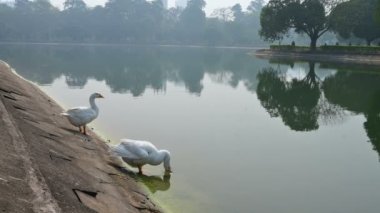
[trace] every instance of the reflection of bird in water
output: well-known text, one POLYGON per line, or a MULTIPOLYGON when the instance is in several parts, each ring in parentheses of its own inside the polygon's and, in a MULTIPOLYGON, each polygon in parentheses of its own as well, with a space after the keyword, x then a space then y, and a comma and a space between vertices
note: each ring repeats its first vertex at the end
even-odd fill
POLYGON ((171 172, 170 159, 170 152, 166 150, 158 150, 152 143, 145 141, 140 141, 128 139, 122 139, 120 144, 112 147, 112 151, 117 155, 123 159, 123 161, 133 167, 137 167, 139 170, 139 174, 142 174, 142 166, 147 164, 152 165, 158 165, 163 163, 165 169, 165 173, 168 174, 171 172))
POLYGON ((115 168, 119 171, 133 178, 137 181, 142 183, 148 188, 150 192, 154 194, 158 191, 167 191, 170 187, 170 181, 171 177, 170 173, 167 173, 161 177, 162 176, 150 176, 141 174, 137 174, 120 165, 119 163, 111 162, 109 165, 113 166, 115 168))
POLYGON ((61 113, 61 115, 66 116, 71 124, 77 127, 79 127, 79 131, 84 134, 86 135, 86 125, 98 117, 99 111, 99 110, 95 103, 95 99, 98 98, 104 98, 101 94, 97 93, 95 93, 90 96, 89 102, 90 100, 90 106, 92 107, 80 107, 72 108, 68 110, 65 112, 61 113))
POLYGON ((148 176, 139 174, 137 177, 137 179, 138 181, 143 183, 148 188, 150 192, 154 194, 155 193, 158 191, 167 191, 170 187, 170 181, 171 175, 169 174, 162 177, 158 176, 148 176))

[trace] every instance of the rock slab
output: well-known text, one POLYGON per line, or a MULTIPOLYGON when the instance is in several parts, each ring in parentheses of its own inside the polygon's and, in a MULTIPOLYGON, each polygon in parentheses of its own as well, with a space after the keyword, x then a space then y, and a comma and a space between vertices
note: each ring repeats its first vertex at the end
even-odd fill
POLYGON ((81 135, 75 127, 71 126, 65 118, 59 115, 63 110, 57 103, 45 94, 36 86, 17 75, 7 63, 0 61, 0 197, 0 212, 30 213, 45 212, 53 213, 66 212, 74 213, 97 212, 105 213, 148 212, 161 212, 160 208, 153 203, 145 193, 137 184, 134 179, 122 173, 112 165, 117 164, 109 154, 109 147, 91 131, 89 136, 81 135))

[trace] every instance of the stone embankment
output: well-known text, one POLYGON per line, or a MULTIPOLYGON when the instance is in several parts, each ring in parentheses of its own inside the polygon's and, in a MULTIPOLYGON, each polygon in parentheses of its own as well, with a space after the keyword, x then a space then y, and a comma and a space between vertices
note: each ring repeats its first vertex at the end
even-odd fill
POLYGON ((155 205, 132 178, 122 173, 114 167, 115 160, 110 157, 108 146, 91 131, 87 137, 79 134, 77 129, 71 126, 64 117, 59 115, 62 109, 56 102, 46 95, 36 86, 15 74, 7 64, 0 61, 0 197, 0 212, 13 212, 17 213, 32 212, 47 212, 51 213, 58 212, 80 213, 93 212, 119 213, 134 212, 161 212, 160 208, 155 205))

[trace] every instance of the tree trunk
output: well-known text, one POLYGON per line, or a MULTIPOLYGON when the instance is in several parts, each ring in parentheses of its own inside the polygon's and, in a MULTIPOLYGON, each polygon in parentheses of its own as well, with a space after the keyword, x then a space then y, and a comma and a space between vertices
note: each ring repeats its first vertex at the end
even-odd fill
POLYGON ((314 73, 315 76, 315 62, 309 62, 309 73, 314 73))
POLYGON ((309 62, 309 71, 305 78, 305 81, 313 88, 318 85, 317 78, 317 76, 315 72, 315 63, 313 62, 309 62))
POLYGON ((371 44, 372 40, 368 39, 365 41, 367 42, 367 46, 371 46, 371 44))
POLYGON ((311 42, 310 43, 310 49, 312 50, 316 50, 317 42, 318 37, 310 37, 311 42))

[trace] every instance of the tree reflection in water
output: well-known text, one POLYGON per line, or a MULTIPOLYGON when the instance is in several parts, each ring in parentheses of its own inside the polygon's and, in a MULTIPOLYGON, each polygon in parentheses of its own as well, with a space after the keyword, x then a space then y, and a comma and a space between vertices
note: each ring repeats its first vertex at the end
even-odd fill
POLYGON ((319 111, 318 105, 321 94, 319 86, 319 81, 315 72, 314 63, 310 63, 310 70, 304 79, 297 79, 295 78, 288 80, 285 74, 270 67, 263 70, 258 75, 259 83, 257 87, 257 95, 264 108, 266 108, 270 115, 274 117, 281 117, 285 125, 289 126, 292 130, 299 131, 309 131, 318 129, 319 125, 318 123, 319 111))
MULTIPOLYGON (((257 88, 257 95, 262 105, 272 117, 281 117, 285 125, 296 131, 311 131, 319 128, 319 123, 329 124, 342 122, 347 115, 346 110, 358 114, 363 114, 367 120, 363 125, 370 140, 375 150, 380 154, 380 77, 375 68, 362 66, 358 67, 332 66, 338 71, 322 80, 316 75, 314 63, 309 62, 309 70, 305 77, 301 79, 294 78, 290 79, 285 73, 278 69, 272 67, 268 67, 261 70, 257 77, 259 81, 257 88)), ((320 66, 331 68, 327 63, 320 66)))
MULTIPOLYGON (((87 83, 89 79, 105 82, 114 93, 129 93, 135 96, 142 96, 147 88, 156 91, 165 91, 167 82, 172 82, 185 87, 189 93, 200 96, 204 89, 203 81, 205 74, 209 75, 211 80, 236 88, 241 83, 245 84, 246 89, 256 94, 262 105, 272 117, 280 117, 285 125, 296 131, 312 131, 318 129, 320 125, 341 123, 347 115, 347 111, 364 115, 367 120, 363 125, 376 151, 380 150, 380 120, 379 116, 380 106, 380 76, 376 67, 358 66, 360 67, 322 64, 318 67, 334 69, 336 73, 325 78, 318 77, 315 63, 310 62, 307 74, 302 78, 291 78, 278 69, 272 68, 277 66, 269 65, 268 61, 255 59, 244 51, 224 50, 201 48, 194 48, 184 49, 180 48, 93 46, 53 46, 3 45, 0 49, 0 58, 10 63, 24 77, 40 84, 51 84, 54 80, 64 76, 67 85, 71 88, 83 88, 87 83)), ((295 66, 295 61, 286 61, 286 65, 291 67, 295 66)), ((284 61, 270 61, 275 64, 284 64, 284 61)))
MULTIPOLYGON (((352 112, 356 114, 363 114, 367 120, 363 125, 372 144, 375 150, 380 154, 380 75, 373 70, 373 67, 359 67, 355 68, 342 66, 332 66, 338 71, 322 80, 316 75, 314 63, 309 62, 309 70, 305 77, 301 79, 294 78, 290 79, 285 73, 270 67, 261 70, 257 77, 259 81, 257 88, 257 95, 262 105, 272 117, 281 117, 285 125, 296 131, 310 131, 318 129, 321 121, 325 124, 338 123, 343 121, 347 114, 346 111, 352 112)), ((331 65, 322 64, 321 66, 331 67, 331 65)))
POLYGON ((166 82, 172 82, 183 86, 192 94, 201 95, 203 88, 203 80, 206 73, 225 77, 228 76, 228 85, 236 87, 242 80, 254 90, 256 85, 256 72, 254 68, 263 67, 268 62, 260 60, 254 60, 248 55, 246 50, 232 50, 226 51, 218 49, 196 48, 186 48, 134 47, 92 46, 16 46, 11 45, 0 48, 0 57, 11 64, 20 74, 29 79, 40 84, 50 84, 59 77, 64 76, 67 84, 70 88, 83 88, 90 79, 105 81, 113 93, 129 93, 136 97, 143 95, 147 88, 158 92, 166 90, 166 82))
MULTIPOLYGON (((380 155, 380 104, 380 74, 373 72, 366 72, 368 73, 359 72, 343 67, 336 74, 325 79, 323 83, 323 90, 329 102, 339 105, 339 106, 356 114, 363 114, 367 120, 363 125, 374 148, 380 155)), ((371 67, 366 70, 361 71, 371 71, 371 67)))

